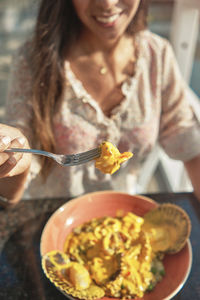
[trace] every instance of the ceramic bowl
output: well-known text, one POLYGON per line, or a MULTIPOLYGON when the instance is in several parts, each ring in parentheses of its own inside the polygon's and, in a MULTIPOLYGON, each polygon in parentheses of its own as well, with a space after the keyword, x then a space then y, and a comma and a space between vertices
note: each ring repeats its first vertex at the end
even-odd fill
MULTIPOLYGON (((43 230, 41 238, 40 250, 41 256, 52 250, 59 250, 63 251, 63 248, 66 237, 73 228, 95 217, 110 216, 116 216, 116 211, 120 209, 126 212, 130 211, 140 216, 142 216, 150 210, 158 205, 155 201, 147 197, 136 195, 131 195, 124 193, 113 191, 102 191, 87 194, 69 201, 61 207, 50 217, 43 230)), ((166 274, 162 281, 158 283, 152 292, 148 293, 141 299, 146 300, 165 300, 170 299, 176 295, 183 286, 189 275, 192 262, 192 253, 190 241, 188 240, 184 248, 179 253, 171 255, 166 255, 163 262, 165 267, 166 274)), ((104 297, 102 300, 110 300, 111 298, 104 297)), ((71 295, 69 298, 74 299, 71 295)))

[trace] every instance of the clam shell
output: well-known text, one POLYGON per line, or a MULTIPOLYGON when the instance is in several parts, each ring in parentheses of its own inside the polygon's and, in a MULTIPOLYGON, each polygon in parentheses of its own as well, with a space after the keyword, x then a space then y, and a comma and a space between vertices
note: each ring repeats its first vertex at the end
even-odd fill
POLYGON ((157 252, 174 253, 179 252, 185 245, 189 237, 191 230, 191 223, 189 217, 185 211, 180 207, 176 205, 169 203, 159 205, 157 208, 150 211, 144 215, 144 229, 151 233, 152 245, 153 249, 157 252))
POLYGON ((42 267, 44 272, 47 277, 63 294, 67 296, 71 295, 76 298, 83 299, 99 299, 103 297, 105 293, 104 290, 99 287, 93 283, 87 288, 82 290, 80 289, 76 289, 70 281, 68 277, 66 275, 66 270, 69 266, 70 262, 68 255, 67 255, 63 252, 55 250, 56 251, 53 251, 49 252, 42 257, 42 267))

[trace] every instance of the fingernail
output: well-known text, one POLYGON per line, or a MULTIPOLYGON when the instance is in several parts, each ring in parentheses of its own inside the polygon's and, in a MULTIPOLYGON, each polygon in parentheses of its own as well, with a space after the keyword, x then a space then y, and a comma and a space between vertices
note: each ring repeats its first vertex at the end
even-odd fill
POLYGON ((24 137, 20 137, 17 139, 20 144, 23 145, 25 144, 25 138, 24 137))
POLYGON ((7 145, 11 142, 11 138, 8 136, 4 136, 1 140, 1 142, 5 145, 7 145))

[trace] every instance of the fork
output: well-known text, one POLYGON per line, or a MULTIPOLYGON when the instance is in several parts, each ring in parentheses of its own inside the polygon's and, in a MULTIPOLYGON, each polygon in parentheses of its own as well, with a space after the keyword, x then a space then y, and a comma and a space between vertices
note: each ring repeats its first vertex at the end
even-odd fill
POLYGON ((56 154, 49 152, 40 150, 32 149, 31 149, 12 148, 4 150, 4 152, 11 152, 30 153, 45 156, 51 158, 57 162, 59 164, 63 166, 73 166, 83 164, 88 162, 96 158, 100 157, 101 153, 101 149, 102 148, 98 147, 91 150, 85 152, 74 154, 69 155, 61 154, 56 154))

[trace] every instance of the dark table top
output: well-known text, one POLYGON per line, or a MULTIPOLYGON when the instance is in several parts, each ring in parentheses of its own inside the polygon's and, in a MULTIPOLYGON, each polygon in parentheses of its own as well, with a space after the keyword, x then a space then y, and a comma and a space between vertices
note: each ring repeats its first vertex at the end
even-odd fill
MULTIPOLYGON (((66 299, 49 281, 45 276, 42 270, 40 262, 40 251, 39 247, 41 234, 45 224, 55 210, 68 200, 61 197, 61 199, 48 199, 38 200, 40 199, 21 201, 18 205, 13 208, 8 210, 0 209, 0 299, 3 300, 58 300, 66 299)), ((185 284, 179 293, 173 299, 179 300, 200 299, 200 205, 197 201, 192 193, 163 193, 159 194, 148 194, 148 196, 160 203, 171 202, 181 206, 187 212, 191 219, 192 225, 192 229, 190 239, 193 252, 193 260, 191 272, 185 284)))

